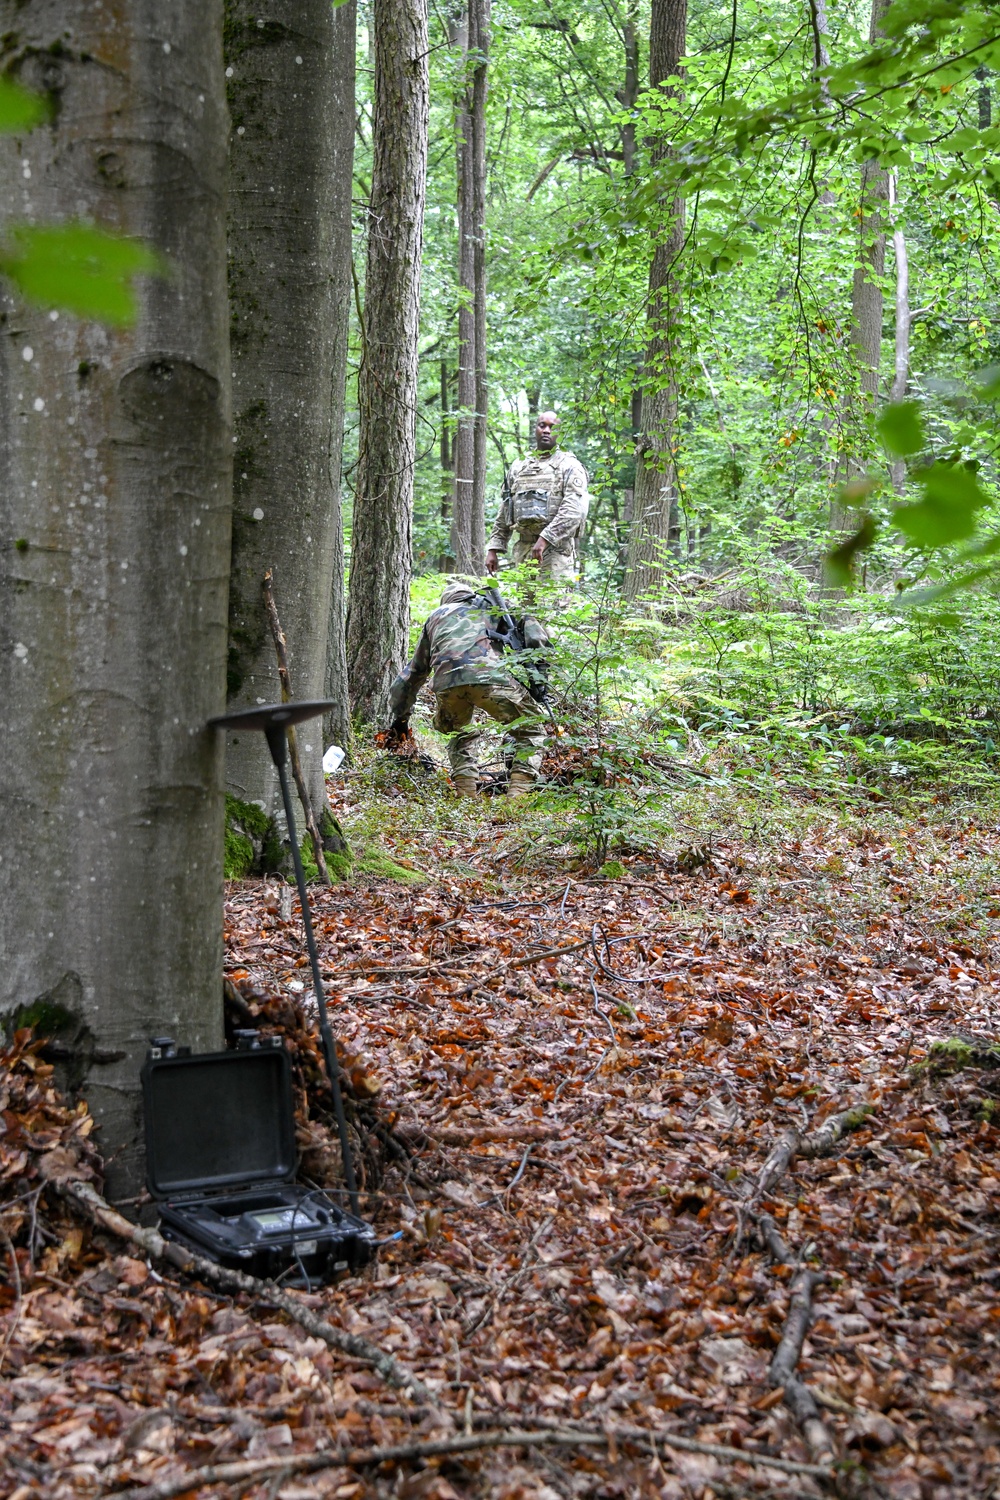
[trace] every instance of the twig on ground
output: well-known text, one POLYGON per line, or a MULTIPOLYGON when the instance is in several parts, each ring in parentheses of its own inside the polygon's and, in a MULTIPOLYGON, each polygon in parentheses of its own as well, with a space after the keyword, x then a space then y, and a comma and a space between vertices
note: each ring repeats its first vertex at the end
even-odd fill
POLYGON ((527 966, 549 958, 556 958, 579 951, 590 946, 590 939, 586 939, 570 945, 544 950, 510 961, 494 971, 477 979, 456 994, 453 998, 461 998, 499 978, 511 970, 527 966))
POLYGON ((0 1225, 0 1239, 9 1256, 12 1269, 12 1279, 15 1297, 10 1324, 0 1350, 0 1369, 1 1369, 20 1321, 23 1299, 20 1270, 14 1245, 5 1228, 0 1225))
MULTIPOLYGON (((639 984, 646 984, 646 976, 638 977, 625 976, 610 968, 602 960, 599 954, 596 941, 596 935, 599 930, 599 924, 594 924, 589 941, 596 963, 601 972, 618 983, 639 984)), ((645 932, 628 935, 631 938, 636 939, 646 936, 645 932)), ((605 944, 607 940, 605 936, 605 944)))
POLYGON ((163 1238, 156 1229, 138 1227, 114 1211, 89 1183, 78 1181, 53 1183, 59 1193, 84 1212, 103 1229, 134 1244, 152 1260, 163 1261, 219 1287, 246 1292, 262 1302, 279 1308, 309 1333, 341 1352, 370 1363, 391 1386, 411 1394, 418 1400, 433 1403, 433 1394, 418 1378, 405 1370, 394 1358, 366 1340, 334 1327, 307 1309, 292 1296, 269 1282, 219 1265, 163 1238))
MULTIPOLYGON (((289 1475, 316 1472, 335 1467, 361 1468, 391 1462, 403 1462, 494 1447, 531 1447, 551 1444, 567 1446, 604 1446, 619 1440, 707 1455, 722 1461, 774 1468, 790 1474, 828 1479, 834 1477, 828 1466, 791 1461, 776 1456, 634 1427, 609 1427, 603 1430, 543 1426, 532 1430, 509 1429, 470 1434, 456 1434, 447 1438, 368 1449, 339 1449, 278 1459, 256 1459, 202 1467, 164 1481, 125 1492, 125 1500, 173 1500, 193 1489, 218 1484, 237 1484, 250 1480, 265 1480, 278 1473, 289 1475)), ((120 1492, 115 1488, 104 1488, 103 1498, 120 1492)))
POLYGON ((601 1007, 597 988, 594 979, 593 972, 588 976, 594 999, 593 1007, 596 1013, 601 1016, 608 1028, 611 1038, 612 1048, 617 1047, 617 1037, 609 1014, 601 1007))

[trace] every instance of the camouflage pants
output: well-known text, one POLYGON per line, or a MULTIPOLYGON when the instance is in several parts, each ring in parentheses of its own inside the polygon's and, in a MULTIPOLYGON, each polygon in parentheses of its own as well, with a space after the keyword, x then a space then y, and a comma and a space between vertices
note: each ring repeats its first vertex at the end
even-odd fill
POLYGON ((438 732, 452 735, 447 749, 452 775, 477 777, 478 773, 476 753, 481 732, 478 728, 467 728, 477 707, 502 724, 512 726, 504 739, 505 750, 513 745, 515 765, 529 770, 537 776, 544 754, 545 736, 541 721, 541 710, 528 691, 513 679, 508 679, 508 685, 492 684, 472 684, 455 687, 438 695, 433 725, 438 732))
MULTIPOLYGON (((575 583, 578 575, 575 541, 568 552, 561 552, 551 546, 547 546, 539 566, 539 576, 557 582, 575 583)), ((516 564, 521 564, 527 560, 537 539, 516 537, 511 548, 512 561, 516 564)))

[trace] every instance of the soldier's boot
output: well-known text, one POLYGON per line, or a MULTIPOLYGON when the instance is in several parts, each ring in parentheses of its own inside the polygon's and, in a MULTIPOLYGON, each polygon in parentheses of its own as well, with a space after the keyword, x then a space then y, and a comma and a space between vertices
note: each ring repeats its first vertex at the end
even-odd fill
POLYGON ((453 788, 459 796, 474 797, 478 796, 478 785, 477 780, 474 776, 466 774, 457 774, 452 777, 453 788))
POLYGON ((528 796, 536 787, 536 775, 529 769, 516 767, 510 774, 508 786, 508 798, 528 796))

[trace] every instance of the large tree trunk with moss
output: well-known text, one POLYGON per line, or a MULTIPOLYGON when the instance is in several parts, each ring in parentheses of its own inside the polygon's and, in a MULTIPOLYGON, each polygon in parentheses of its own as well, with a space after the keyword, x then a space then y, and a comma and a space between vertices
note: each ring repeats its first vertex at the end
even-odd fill
MULTIPOLYGON (((354 4, 333 10, 327 0, 225 0, 225 59, 232 128, 230 168, 229 257, 235 435, 233 545, 230 596, 229 699, 232 708, 281 698, 277 660, 262 601, 261 582, 269 568, 288 647, 294 696, 321 699, 327 692, 339 702, 330 728, 343 742, 348 720, 343 650, 340 466, 350 274, 350 223, 354 120, 354 4)), ((226 776, 231 793, 280 817, 282 798, 263 735, 241 733, 229 736, 226 776)), ((303 727, 297 738, 309 794, 318 818, 327 805, 322 767, 323 725, 319 718, 303 727)))
MULTIPOLYGON (((655 243, 649 276, 648 315, 648 342, 644 367, 640 433, 637 444, 633 515, 626 551, 624 590, 627 598, 637 599, 657 584, 662 572, 664 555, 674 533, 678 496, 677 457, 678 395, 676 349, 681 310, 681 291, 677 265, 684 240, 684 201, 675 195, 665 206, 665 224, 655 243)), ((676 80, 686 45, 687 0, 653 0, 650 36, 650 88, 659 88, 666 98, 675 98, 678 91, 676 80)), ((653 166, 667 158, 672 147, 662 130, 650 151, 653 166)))
POLYGON ((197 1051, 221 1045, 223 744, 205 721, 224 707, 231 494, 231 443, 225 229, 226 120, 220 5, 193 0, 111 7, 87 0, 24 4, 0 0, 5 70, 53 98, 52 122, 29 135, 0 139, 0 199, 10 217, 37 223, 79 216, 155 244, 169 263, 169 274, 142 287, 136 326, 118 331, 29 308, 8 295, 0 360, 0 554, 2 697, 0 828, 0 1010, 59 1022, 72 1081, 82 1083, 99 1128, 112 1199, 139 1189, 143 1173, 139 1070, 151 1035, 168 1033, 197 1051))
POLYGON ((379 721, 387 711, 388 691, 407 654, 417 383, 420 281, 429 102, 427 24, 425 0, 373 0, 374 49, 373 170, 369 214, 361 365, 358 378, 359 448, 352 532, 347 637, 348 673, 353 711, 362 720, 379 721))

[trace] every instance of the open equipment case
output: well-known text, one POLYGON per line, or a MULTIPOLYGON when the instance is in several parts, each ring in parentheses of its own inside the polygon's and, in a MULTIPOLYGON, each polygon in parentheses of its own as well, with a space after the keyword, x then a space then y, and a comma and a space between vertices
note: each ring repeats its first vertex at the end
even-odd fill
POLYGON ((154 1039, 142 1071, 148 1187, 159 1208, 161 1234, 224 1266, 302 1286, 329 1281, 342 1272, 358 1270, 376 1255, 374 1228, 334 1204, 322 1190, 309 1190, 294 1182, 297 1163, 290 1060, 279 1037, 240 1037, 237 1050, 194 1055, 167 1038, 154 1039))

